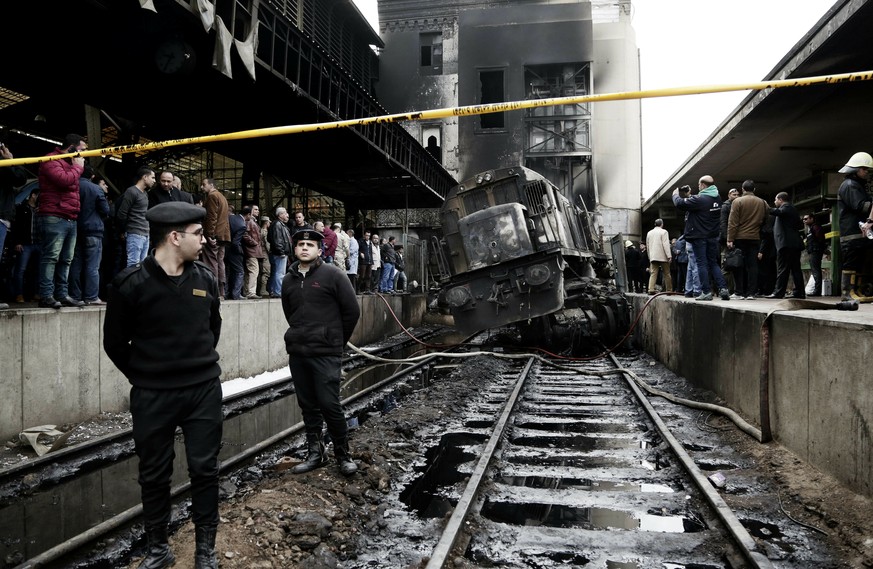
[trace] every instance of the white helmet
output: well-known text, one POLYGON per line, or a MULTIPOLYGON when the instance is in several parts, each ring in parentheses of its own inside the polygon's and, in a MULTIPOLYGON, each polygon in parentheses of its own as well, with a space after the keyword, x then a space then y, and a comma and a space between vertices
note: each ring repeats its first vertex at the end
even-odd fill
POLYGON ((873 169, 873 158, 869 153, 863 152, 857 152, 851 157, 844 167, 839 170, 839 173, 847 174, 852 172, 856 169, 862 167, 870 169, 873 169))

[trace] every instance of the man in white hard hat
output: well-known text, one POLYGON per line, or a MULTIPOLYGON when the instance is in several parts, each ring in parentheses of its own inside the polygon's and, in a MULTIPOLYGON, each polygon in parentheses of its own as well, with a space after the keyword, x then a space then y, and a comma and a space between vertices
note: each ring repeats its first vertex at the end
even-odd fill
POLYGON ((871 241, 865 238, 866 232, 873 225, 871 208, 873 201, 866 191, 866 186, 870 170, 873 166, 873 157, 867 152, 856 152, 839 172, 846 176, 838 191, 840 230, 842 293, 843 300, 865 302, 873 301, 872 297, 863 297, 858 291, 857 273, 863 271, 866 254, 870 247, 871 241))

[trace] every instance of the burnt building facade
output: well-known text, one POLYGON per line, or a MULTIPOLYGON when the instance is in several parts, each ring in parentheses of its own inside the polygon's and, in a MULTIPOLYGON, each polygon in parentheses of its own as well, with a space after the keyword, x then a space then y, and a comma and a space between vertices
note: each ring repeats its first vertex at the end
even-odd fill
MULTIPOLYGON (((386 47, 381 52, 380 78, 375 89, 380 100, 391 113, 512 101, 586 95, 603 92, 635 90, 639 88, 638 59, 629 16, 629 2, 563 2, 514 1, 506 2, 379 0, 380 32, 386 47)), ((604 236, 633 233, 639 225, 639 206, 641 199, 639 101, 630 101, 596 105, 590 103, 561 105, 409 123, 405 128, 460 181, 485 170, 516 165, 532 168, 562 188, 569 188, 578 206, 597 207, 604 236)))

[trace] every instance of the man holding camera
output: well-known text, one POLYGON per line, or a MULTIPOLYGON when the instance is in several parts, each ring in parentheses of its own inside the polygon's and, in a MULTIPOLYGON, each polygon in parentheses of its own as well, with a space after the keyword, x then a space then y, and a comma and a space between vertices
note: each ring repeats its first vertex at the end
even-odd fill
POLYGON ((711 301, 713 297, 710 277, 715 280, 721 300, 730 300, 726 282, 719 266, 719 246, 718 241, 720 222, 721 201, 716 187, 711 176, 705 175, 699 179, 699 193, 691 196, 691 189, 688 185, 674 190, 672 196, 673 203, 678 209, 686 212, 685 237, 692 247, 697 265, 702 290, 696 301, 711 301))

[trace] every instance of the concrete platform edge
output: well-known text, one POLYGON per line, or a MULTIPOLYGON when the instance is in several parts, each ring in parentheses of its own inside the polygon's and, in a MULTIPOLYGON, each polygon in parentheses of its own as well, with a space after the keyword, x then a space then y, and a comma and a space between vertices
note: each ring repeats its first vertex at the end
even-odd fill
MULTIPOLYGON (((863 305, 860 311, 848 313, 831 310, 805 310, 773 313, 770 323, 770 421, 774 439, 816 468, 833 476, 854 491, 873 498, 873 391, 866 366, 873 348, 873 306, 863 305)), ((775 305, 775 301, 698 302, 682 297, 656 297, 641 317, 634 335, 635 343, 671 370, 697 386, 714 392, 751 423, 758 425, 760 416, 759 393, 761 355, 760 330, 768 311, 775 305)), ((637 314, 649 298, 644 295, 630 295, 637 314)))
MULTIPOLYGON (((3 363, 3 373, 0 382, 0 437, 6 442, 25 428, 39 425, 75 423, 104 412, 120 412, 129 409, 129 383, 102 350, 104 307, 81 308, 45 309, 12 309, 0 311, 0 357, 3 363)), ((218 347, 223 380, 252 376, 286 366, 288 362, 283 339, 287 326, 279 299, 228 301, 222 303, 222 332, 218 347)), ((426 294, 388 296, 359 296, 361 318, 351 340, 354 345, 365 345, 401 332, 401 322, 404 327, 419 326, 426 309, 426 294)))

